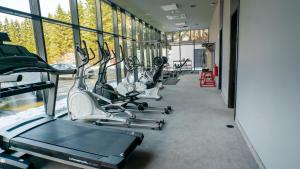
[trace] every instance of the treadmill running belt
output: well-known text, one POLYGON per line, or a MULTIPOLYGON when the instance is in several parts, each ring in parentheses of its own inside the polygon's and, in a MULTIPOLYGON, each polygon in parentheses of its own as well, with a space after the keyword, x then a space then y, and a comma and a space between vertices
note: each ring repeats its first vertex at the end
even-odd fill
POLYGON ((80 126, 75 123, 77 122, 69 122, 62 120, 56 120, 54 121, 28 131, 18 136, 20 137, 36 141, 54 145, 61 147, 73 149, 80 151, 102 156, 116 156, 123 157, 131 145, 136 142, 136 137, 126 134, 121 134, 121 132, 114 132, 105 129, 101 130, 99 128, 85 127, 80 126))

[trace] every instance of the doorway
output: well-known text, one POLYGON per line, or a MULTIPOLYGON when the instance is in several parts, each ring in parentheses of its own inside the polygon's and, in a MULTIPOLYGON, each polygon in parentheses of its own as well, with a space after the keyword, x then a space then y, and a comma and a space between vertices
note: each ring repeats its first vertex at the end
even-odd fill
POLYGON ((219 76, 218 85, 218 89, 221 90, 222 88, 222 70, 223 56, 222 58, 223 52, 223 30, 221 29, 219 33, 220 38, 219 39, 219 45, 220 43, 219 52, 219 76))
POLYGON ((236 10, 231 17, 231 22, 230 49, 230 54, 229 81, 228 103, 228 107, 231 108, 235 108, 236 98, 236 82, 237 78, 238 54, 238 41, 239 21, 239 14, 238 10, 236 10))
POLYGON ((202 68, 203 64, 203 49, 194 49, 194 62, 195 68, 202 68))

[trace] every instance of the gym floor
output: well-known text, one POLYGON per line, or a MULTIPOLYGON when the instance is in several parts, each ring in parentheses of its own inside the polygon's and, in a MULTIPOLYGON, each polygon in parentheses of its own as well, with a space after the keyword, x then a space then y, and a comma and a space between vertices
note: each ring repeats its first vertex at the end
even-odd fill
MULTIPOLYGON (((139 146, 129 159, 125 169, 259 169, 259 168, 240 132, 237 127, 233 128, 227 128, 226 125, 233 124, 233 111, 227 108, 222 99, 220 93, 217 89, 205 88, 200 88, 199 85, 198 75, 194 74, 187 74, 180 77, 181 80, 175 85, 169 85, 159 92, 164 98, 160 102, 152 101, 153 105, 161 106, 162 105, 172 105, 174 111, 169 115, 163 115, 158 113, 144 114, 137 114, 143 117, 156 118, 164 117, 166 124, 162 131, 156 131, 145 129, 135 129, 135 131, 140 131, 144 133, 145 137, 141 146, 139 146)), ((39 159, 32 159, 39 164, 36 168, 51 169, 71 169, 76 168, 39 159)))

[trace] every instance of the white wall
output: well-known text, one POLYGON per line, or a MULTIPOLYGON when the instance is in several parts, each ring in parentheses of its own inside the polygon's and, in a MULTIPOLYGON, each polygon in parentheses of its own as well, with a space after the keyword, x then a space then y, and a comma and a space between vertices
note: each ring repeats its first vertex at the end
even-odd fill
MULTIPOLYGON (((219 46, 220 46, 219 42, 219 38, 220 22, 220 2, 219 4, 218 2, 214 11, 212 19, 210 23, 209 30, 209 42, 211 43, 215 43, 215 62, 218 66, 219 64, 219 46)), ((219 2, 219 0, 217 1, 219 2)))
MULTIPOLYGON (((300 76, 299 72, 300 58, 299 52, 300 42, 300 24, 299 20, 300 12, 300 0, 241 0, 240 11, 240 31, 238 73, 237 92, 237 118, 254 147, 267 169, 300 169, 300 120, 300 76)), ((227 48, 224 48, 224 54, 228 54, 227 48)), ((224 40, 224 46, 229 41, 224 40)), ((224 24, 230 23, 227 19, 224 24)), ((225 1, 225 9, 228 8, 225 1)))
POLYGON ((229 85, 228 87, 229 79, 229 69, 230 51, 230 31, 231 13, 230 0, 224 0, 223 22, 223 48, 222 55, 223 53, 222 64, 222 88, 221 90, 223 98, 226 104, 228 104, 228 93, 229 85))

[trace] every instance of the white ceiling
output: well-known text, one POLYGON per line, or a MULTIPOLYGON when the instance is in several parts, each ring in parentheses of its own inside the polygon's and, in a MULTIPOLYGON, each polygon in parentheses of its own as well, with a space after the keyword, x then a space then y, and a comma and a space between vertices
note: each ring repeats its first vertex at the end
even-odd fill
POLYGON ((216 2, 218 0, 113 0, 111 1, 119 5, 147 22, 162 31, 178 31, 177 27, 174 23, 181 22, 186 22, 190 29, 208 28, 213 12, 215 8, 215 5, 211 5, 212 2, 216 2), (178 13, 185 13, 187 18, 186 19, 176 20, 171 21, 166 18, 166 15, 172 15, 170 11, 163 11, 160 6, 165 5, 171 4, 172 3, 177 3, 179 6, 178 13), (195 5, 197 6, 191 9, 191 5, 195 5))

